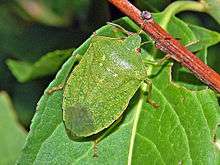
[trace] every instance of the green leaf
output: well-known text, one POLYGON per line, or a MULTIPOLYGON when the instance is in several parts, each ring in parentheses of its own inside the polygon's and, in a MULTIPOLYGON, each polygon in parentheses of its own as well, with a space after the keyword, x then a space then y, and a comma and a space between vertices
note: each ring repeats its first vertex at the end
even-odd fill
POLYGON ((217 164, 220 164, 220 127, 219 124, 216 132, 215 148, 216 150, 216 156, 217 164))
POLYGON ((25 82, 38 78, 56 73, 57 71, 64 62, 71 56, 73 49, 69 49, 67 50, 57 50, 53 52, 50 52, 40 58, 37 62, 33 63, 23 61, 19 61, 10 59, 6 62, 9 68, 12 72, 19 82, 25 82))
POLYGON ((193 32, 196 37, 196 38, 198 41, 198 43, 191 46, 195 47, 191 50, 193 51, 196 51, 202 49, 206 47, 209 47, 214 45, 220 42, 220 33, 214 31, 198 26, 189 24, 188 27, 189 25, 189 27, 193 32))
POLYGON ((8 95, 4 92, 0 92, 0 141, 0 164, 4 165, 11 164, 15 164, 16 161, 18 157, 21 152, 22 147, 25 141, 26 134, 17 121, 11 102, 8 95))
MULTIPOLYGON (((188 47, 188 49, 194 52, 198 51, 196 54, 200 59, 206 63, 207 63, 207 59, 208 53, 207 48, 213 45, 214 45, 220 41, 220 34, 217 32, 213 31, 194 25, 189 25, 172 15, 169 19, 163 16, 167 14, 163 12, 154 14, 155 19, 158 23, 162 23, 162 26, 167 29, 168 32, 174 37, 178 39, 180 39, 181 43, 185 45, 198 41, 194 44, 188 47)), ((182 85, 194 90, 199 89, 204 89, 204 87, 203 83, 196 78, 188 69, 182 67, 178 64, 174 64, 173 79, 182 85)))
MULTIPOLYGON (((43 142, 51 136, 56 128, 62 123, 62 109, 63 91, 61 90, 56 92, 55 92, 50 95, 45 92, 45 93, 41 98, 38 104, 37 108, 37 112, 34 117, 31 125, 31 129, 28 135, 28 137, 25 146, 21 155, 18 161, 18 163, 23 164, 32 164, 36 158, 36 157, 43 142)), ((51 89, 60 85, 64 85, 67 79, 69 74, 76 63, 75 55, 80 54, 78 55, 83 55, 89 46, 90 38, 85 42, 80 46, 80 47, 75 50, 73 54, 62 67, 60 71, 58 72, 56 77, 50 84, 46 90, 47 91, 51 89)), ((114 36, 115 32, 110 30, 110 26, 105 26, 95 32, 98 34, 108 36, 114 36)))
POLYGON ((155 12, 161 11, 163 9, 171 2, 168 0, 152 0, 154 1, 150 0, 136 0, 136 3, 138 7, 139 8, 143 10, 149 10, 155 12))
MULTIPOLYGON (((155 111, 150 105, 146 103, 146 96, 142 94, 138 91, 131 101, 122 119, 116 127, 112 128, 103 134, 101 134, 100 141, 96 147, 98 157, 93 157, 94 151, 94 143, 91 139, 84 141, 74 141, 69 139, 66 133, 64 125, 62 121, 62 110, 63 90, 57 91, 49 95, 46 92, 38 103, 37 112, 34 118, 28 138, 22 154, 18 162, 21 164, 130 164, 139 164, 143 163, 150 164, 215 164, 215 156, 213 143, 212 143, 217 123, 217 114, 219 107, 215 94, 210 90, 192 91, 171 82, 170 78, 171 66, 166 66, 158 75, 153 78, 153 84, 152 99, 161 106, 155 111)), ((89 39, 73 53, 73 55, 64 65, 46 91, 65 83, 75 63, 74 58, 77 54, 83 55, 87 49, 90 41, 89 39)), ((114 37, 118 35, 108 25, 95 32, 96 34, 114 37)), ((132 29, 138 28, 130 20, 124 18, 121 22, 132 29)))
POLYGON ((219 54, 220 47, 220 43, 218 43, 218 44, 214 46, 209 48, 209 52, 208 61, 209 65, 216 71, 219 73, 220 73, 220 69, 219 65, 220 61, 219 54))
MULTIPOLYGON (((208 59, 208 48, 220 42, 220 33, 213 31, 194 25, 189 25, 187 26, 191 29, 195 36, 198 41, 198 42, 188 47, 192 51, 198 51, 196 54, 196 56, 200 58, 204 63, 208 64, 207 57, 208 59)), ((191 89, 197 90, 200 89, 204 89, 204 84, 200 81, 187 69, 179 66, 179 64, 175 66, 175 74, 173 74, 174 76, 175 81, 191 89)))
POLYGON ((207 4, 206 10, 208 11, 205 11, 209 14, 220 24, 220 4, 219 0, 204 0, 201 2, 205 3, 206 6, 207 4))
MULTIPOLYGON (((174 67, 174 71, 172 75, 173 75, 173 80, 174 80, 180 84, 188 88, 189 89, 195 90, 199 90, 207 88, 207 86, 202 82, 186 68, 183 67, 179 64, 175 63, 174 67)), ((200 58, 203 62, 207 64, 207 47, 203 47, 205 48, 201 50, 197 53, 196 52, 196 56, 200 58)))
MULTIPOLYGON (((81 142, 71 141, 66 134, 63 122, 57 123, 57 127, 53 128, 53 132, 42 142, 40 147, 34 160, 34 164, 40 164, 44 163, 49 164, 112 164, 129 164, 127 163, 138 164, 144 161, 147 164, 177 164, 182 161, 185 164, 202 164, 214 164, 214 150, 212 142, 213 132, 216 125, 216 113, 219 108, 214 93, 209 90, 205 90, 200 92, 193 92, 172 84, 169 80, 169 69, 165 69, 154 81, 153 99, 160 104, 160 108, 156 111, 151 108, 145 101, 145 96, 137 96, 134 102, 129 106, 123 120, 118 127, 100 142, 97 147, 98 153, 97 159, 93 157, 93 141, 81 142)), ((42 123, 42 125, 47 126, 52 130, 51 126, 51 122, 46 121, 42 123)), ((48 109, 52 115, 56 113, 48 109)), ((26 162, 24 156, 22 161, 26 162)), ((31 139, 36 142, 37 139, 31 139)), ((43 137, 39 133, 38 136, 43 137)))

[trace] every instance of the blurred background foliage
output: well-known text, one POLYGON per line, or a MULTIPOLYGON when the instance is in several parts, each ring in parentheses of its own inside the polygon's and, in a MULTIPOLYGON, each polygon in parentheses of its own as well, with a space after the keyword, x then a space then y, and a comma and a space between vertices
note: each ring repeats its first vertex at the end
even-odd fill
MULTIPOLYGON (((36 62, 41 56, 51 51, 76 48, 98 28, 102 26, 108 21, 114 20, 123 16, 119 11, 105 0, 21 0, 1 0, 0 3, 0 91, 6 91, 10 97, 14 106, 19 123, 28 131, 31 120, 34 114, 37 103, 44 90, 54 77, 54 74, 34 80, 23 83, 19 83, 11 73, 6 63, 7 59, 12 59, 26 61, 32 63, 36 62)), ((207 14, 189 11, 179 13, 177 16, 186 22, 197 25, 219 32, 220 30, 217 18, 214 18, 207 14)), ((146 9, 152 12, 158 12, 163 10, 168 5, 174 1, 171 0, 132 0, 131 2, 139 8, 143 10, 146 9)), ((218 44, 209 48, 208 64, 213 67, 220 73, 220 66, 219 68, 220 59, 218 55, 220 51, 220 44, 218 44)))

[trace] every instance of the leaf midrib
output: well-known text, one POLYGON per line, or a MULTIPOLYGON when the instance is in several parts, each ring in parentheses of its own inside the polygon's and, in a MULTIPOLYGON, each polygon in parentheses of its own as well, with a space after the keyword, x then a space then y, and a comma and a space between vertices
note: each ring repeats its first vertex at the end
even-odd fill
POLYGON ((142 93, 140 100, 138 101, 136 113, 133 120, 133 125, 131 135, 130 143, 129 147, 128 160, 128 165, 131 165, 132 161, 132 157, 134 144, 137 130, 137 127, 140 115, 142 108, 143 103, 144 101, 144 97, 142 93))

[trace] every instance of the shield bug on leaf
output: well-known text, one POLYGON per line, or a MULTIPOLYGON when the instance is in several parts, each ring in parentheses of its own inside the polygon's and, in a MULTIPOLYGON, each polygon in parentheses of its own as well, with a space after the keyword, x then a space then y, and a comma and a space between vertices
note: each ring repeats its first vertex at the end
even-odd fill
POLYGON ((73 70, 68 79, 64 89, 64 95, 62 109, 63 107, 63 120, 69 136, 74 137, 87 137, 98 133, 108 127, 122 115, 130 100, 138 89, 147 76, 147 71, 139 52, 135 51, 140 47, 141 39, 138 34, 133 34, 123 39, 106 37, 102 36, 94 36, 91 40, 90 45, 80 62, 73 70))

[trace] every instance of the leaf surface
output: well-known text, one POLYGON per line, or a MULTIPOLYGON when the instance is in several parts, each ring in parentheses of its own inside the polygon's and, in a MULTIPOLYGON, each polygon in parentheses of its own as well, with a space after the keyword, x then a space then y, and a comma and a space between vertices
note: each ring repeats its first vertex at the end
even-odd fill
POLYGON ((0 141, 0 164, 4 165, 9 164, 14 164, 16 161, 20 153, 21 153, 22 147, 25 141, 26 136, 26 132, 22 129, 17 120, 10 100, 8 95, 4 92, 0 92, 0 141))
POLYGON ((145 101, 145 96, 137 95, 139 100, 131 103, 122 121, 119 126, 99 143, 97 147, 98 153, 98 158, 93 158, 93 141, 83 142, 76 142, 69 139, 65 131, 62 121, 54 128, 53 132, 41 145, 33 164, 43 164, 41 163, 58 164, 60 163, 65 164, 112 164, 126 164, 129 162, 133 164, 138 164, 142 162, 160 164, 175 164, 182 162, 185 164, 202 164, 214 164, 215 157, 214 152, 214 147, 212 142, 213 134, 213 130, 215 130, 217 117, 217 111, 219 108, 217 101, 213 92, 206 90, 198 92, 192 92, 169 82, 169 70, 168 68, 155 80, 153 94, 153 99, 160 104, 159 110, 153 110, 145 101), (165 75, 168 82, 163 81, 165 75))
MULTIPOLYGON (((153 83, 153 94, 152 99, 161 106, 156 111, 150 105, 146 103, 146 97, 139 90, 131 101, 121 120, 113 129, 110 129, 97 145, 97 151, 98 157, 93 157, 94 153, 94 141, 90 140, 84 141, 74 141, 69 139, 66 133, 64 125, 62 121, 62 107, 63 91, 58 91, 48 95, 45 93, 38 104, 38 111, 34 117, 28 139, 21 156, 19 160, 19 164, 139 164, 143 163, 150 164, 211 164, 215 165, 215 154, 213 140, 217 123, 219 107, 215 94, 211 90, 193 91, 187 89, 171 82, 171 66, 169 65, 163 68, 159 74, 152 79, 153 83)), ((68 76, 75 64, 74 57, 77 54, 83 55, 87 49, 89 44, 89 39, 73 53, 73 56, 63 66, 47 90, 65 83, 68 76)), ((120 35, 108 25, 95 32, 96 34, 114 37, 120 35)), ((137 30, 137 26, 127 18, 124 18, 118 22, 126 26, 137 30)), ((153 73, 154 68, 149 70, 149 73, 153 73)), ((193 34, 189 28, 188 32, 193 34)))
POLYGON ((57 71, 64 62, 71 56, 73 49, 70 49, 66 50, 57 50, 53 52, 50 52, 43 56, 37 61, 34 63, 27 62, 23 61, 19 61, 10 59, 7 60, 7 64, 9 68, 12 72, 19 82, 24 82, 41 77, 53 74, 57 72, 57 71))
POLYGON ((207 6, 207 13, 209 13, 220 25, 220 1, 218 0, 204 0, 204 4, 205 2, 207 6))
MULTIPOLYGON (((37 111, 32 121, 31 128, 31 129, 28 135, 27 140, 22 153, 18 161, 19 164, 32 164, 34 161, 40 149, 43 142, 52 135, 54 131, 62 121, 62 109, 63 91, 61 90, 56 92, 55 92, 50 95, 48 95, 46 91, 44 95, 43 95, 38 103, 37 110, 37 111)), ((62 67, 60 71, 58 72, 56 77, 50 84, 46 90, 47 91, 51 89, 60 85, 64 85, 67 80, 69 74, 76 63, 75 55, 80 54, 78 55, 83 55, 89 46, 90 38, 87 41, 82 44, 79 48, 75 50, 73 54, 62 67)), ((113 36, 115 32, 113 32, 108 29, 110 28, 105 26, 98 31, 97 30, 97 34, 101 33, 100 34, 108 36, 113 36)))

